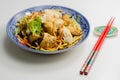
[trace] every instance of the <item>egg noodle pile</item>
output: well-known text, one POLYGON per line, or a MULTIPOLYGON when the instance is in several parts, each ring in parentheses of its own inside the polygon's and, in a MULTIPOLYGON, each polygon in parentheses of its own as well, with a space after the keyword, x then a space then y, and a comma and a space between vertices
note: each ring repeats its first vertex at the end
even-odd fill
POLYGON ((70 17, 69 13, 62 14, 62 10, 56 9, 45 9, 44 11, 28 13, 19 20, 16 25, 17 27, 16 33, 15 34, 20 43, 34 49, 39 50, 50 51, 61 50, 70 47, 74 45, 80 40, 82 39, 82 30, 80 26, 75 19, 70 17))

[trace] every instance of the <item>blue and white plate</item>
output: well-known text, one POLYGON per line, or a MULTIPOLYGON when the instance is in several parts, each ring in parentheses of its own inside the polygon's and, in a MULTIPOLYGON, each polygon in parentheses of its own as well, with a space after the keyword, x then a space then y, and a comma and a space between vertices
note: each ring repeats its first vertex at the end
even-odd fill
POLYGON ((13 42, 18 46, 21 48, 26 50, 29 51, 37 53, 48 54, 52 54, 64 52, 69 50, 77 46, 81 43, 85 41, 85 40, 88 36, 90 29, 89 23, 87 19, 80 13, 72 9, 66 7, 60 6, 49 5, 45 5, 43 6, 38 6, 26 9, 20 12, 19 12, 12 17, 8 23, 6 29, 8 36, 12 41, 13 42), (48 52, 47 50, 47 52, 45 51, 37 50, 33 49, 21 44, 18 40, 16 36, 15 37, 14 33, 16 30, 16 25, 17 21, 21 19, 25 14, 30 12, 31 14, 31 12, 42 11, 46 9, 61 9, 64 15, 64 13, 69 13, 71 17, 74 17, 80 25, 83 32, 83 35, 82 40, 81 40, 73 46, 69 48, 63 49, 65 50, 52 51, 48 52))

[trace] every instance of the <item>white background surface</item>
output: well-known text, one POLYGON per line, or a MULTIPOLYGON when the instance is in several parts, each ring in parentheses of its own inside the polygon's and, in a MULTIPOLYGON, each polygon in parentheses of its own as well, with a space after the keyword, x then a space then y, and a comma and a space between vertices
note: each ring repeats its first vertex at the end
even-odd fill
POLYGON ((120 80, 120 44, 119 46, 120 40, 120 33, 118 33, 118 36, 109 38, 106 39, 92 68, 88 75, 89 76, 80 76, 79 72, 85 60, 92 48, 97 38, 98 37, 94 36, 93 31, 94 27, 100 25, 104 25, 107 23, 111 16, 117 17, 116 18, 114 24, 118 29, 119 31, 120 27, 120 0, 70 0, 0 0, 0 80, 120 80), (30 7, 37 6, 39 5, 59 5, 68 7, 76 10, 84 15, 88 20, 89 21, 91 30, 90 29, 90 34, 86 41, 77 47, 70 51, 65 53, 54 55, 46 55, 34 54, 23 50, 15 46, 8 38, 6 32, 6 25, 9 20, 13 15, 22 10, 30 7))

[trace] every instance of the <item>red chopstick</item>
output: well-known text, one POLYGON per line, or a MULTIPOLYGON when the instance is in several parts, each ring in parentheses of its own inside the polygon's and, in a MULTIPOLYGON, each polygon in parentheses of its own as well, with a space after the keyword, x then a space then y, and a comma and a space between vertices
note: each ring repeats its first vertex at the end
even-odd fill
POLYGON ((111 22, 108 26, 108 27, 105 32, 103 36, 102 35, 102 39, 101 39, 99 44, 97 48, 96 48, 94 52, 95 52, 93 55, 93 56, 90 61, 84 72, 85 75, 87 75, 90 70, 90 68, 91 68, 93 63, 95 60, 98 53, 103 42, 106 36, 109 31, 114 20, 114 17, 112 21, 111 19, 111 22))
POLYGON ((108 23, 107 25, 100 36, 96 43, 91 52, 85 61, 81 69, 80 73, 82 76, 83 72, 86 76, 87 75, 96 57, 98 53, 98 51, 99 51, 102 44, 106 36, 110 29, 113 22, 115 18, 111 18, 108 23))
POLYGON ((114 19, 114 18, 111 18, 103 31, 97 41, 95 45, 92 50, 96 50, 96 49, 101 41, 102 38, 103 40, 103 37, 104 35, 105 37, 108 32, 112 24, 110 23, 113 23, 114 19), (111 20, 113 19, 113 21, 111 20), (106 31, 107 31, 107 32, 106 33, 106 31))

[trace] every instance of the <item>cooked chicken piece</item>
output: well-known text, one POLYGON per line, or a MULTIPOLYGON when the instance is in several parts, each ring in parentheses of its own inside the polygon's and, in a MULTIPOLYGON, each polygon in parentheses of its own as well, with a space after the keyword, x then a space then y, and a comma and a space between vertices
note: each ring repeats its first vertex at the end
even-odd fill
POLYGON ((41 16, 40 17, 42 21, 42 23, 50 22, 55 20, 56 19, 52 17, 47 14, 44 14, 41 16))
POLYGON ((58 18, 62 17, 62 15, 59 10, 55 10, 47 9, 45 10, 45 14, 47 14, 49 16, 56 18, 58 18))
POLYGON ((63 25, 64 21, 60 18, 58 20, 57 18, 54 22, 54 23, 56 26, 60 26, 63 25))
POLYGON ((31 43, 41 37, 39 36, 41 35, 35 34, 34 35, 30 35, 29 38, 30 43, 31 43))
POLYGON ((52 35, 56 35, 54 34, 56 33, 58 28, 62 25, 64 24, 62 23, 64 23, 62 19, 56 19, 55 21, 51 21, 45 22, 43 28, 44 26, 45 31, 52 35))
POLYGON ((45 22, 51 21, 55 21, 56 18, 61 18, 62 16, 62 15, 59 10, 55 10, 47 9, 43 12, 45 13, 41 16, 40 16, 42 20, 43 24, 45 22))
POLYGON ((64 21, 63 20, 59 18, 60 19, 56 19, 53 23, 53 31, 56 32, 57 32, 58 29, 63 25, 64 21))
POLYGON ((52 49, 53 48, 57 48, 58 46, 58 44, 57 37, 51 35, 47 33, 44 33, 44 36, 42 42, 40 43, 40 47, 46 50, 52 49))
POLYGON ((53 23, 51 22, 47 22, 43 24, 45 25, 43 26, 45 31, 52 35, 53 33, 53 23))
POLYGON ((63 34, 63 38, 65 42, 70 43, 73 41, 73 38, 71 33, 68 28, 64 27, 62 28, 60 28, 60 34, 63 34))

